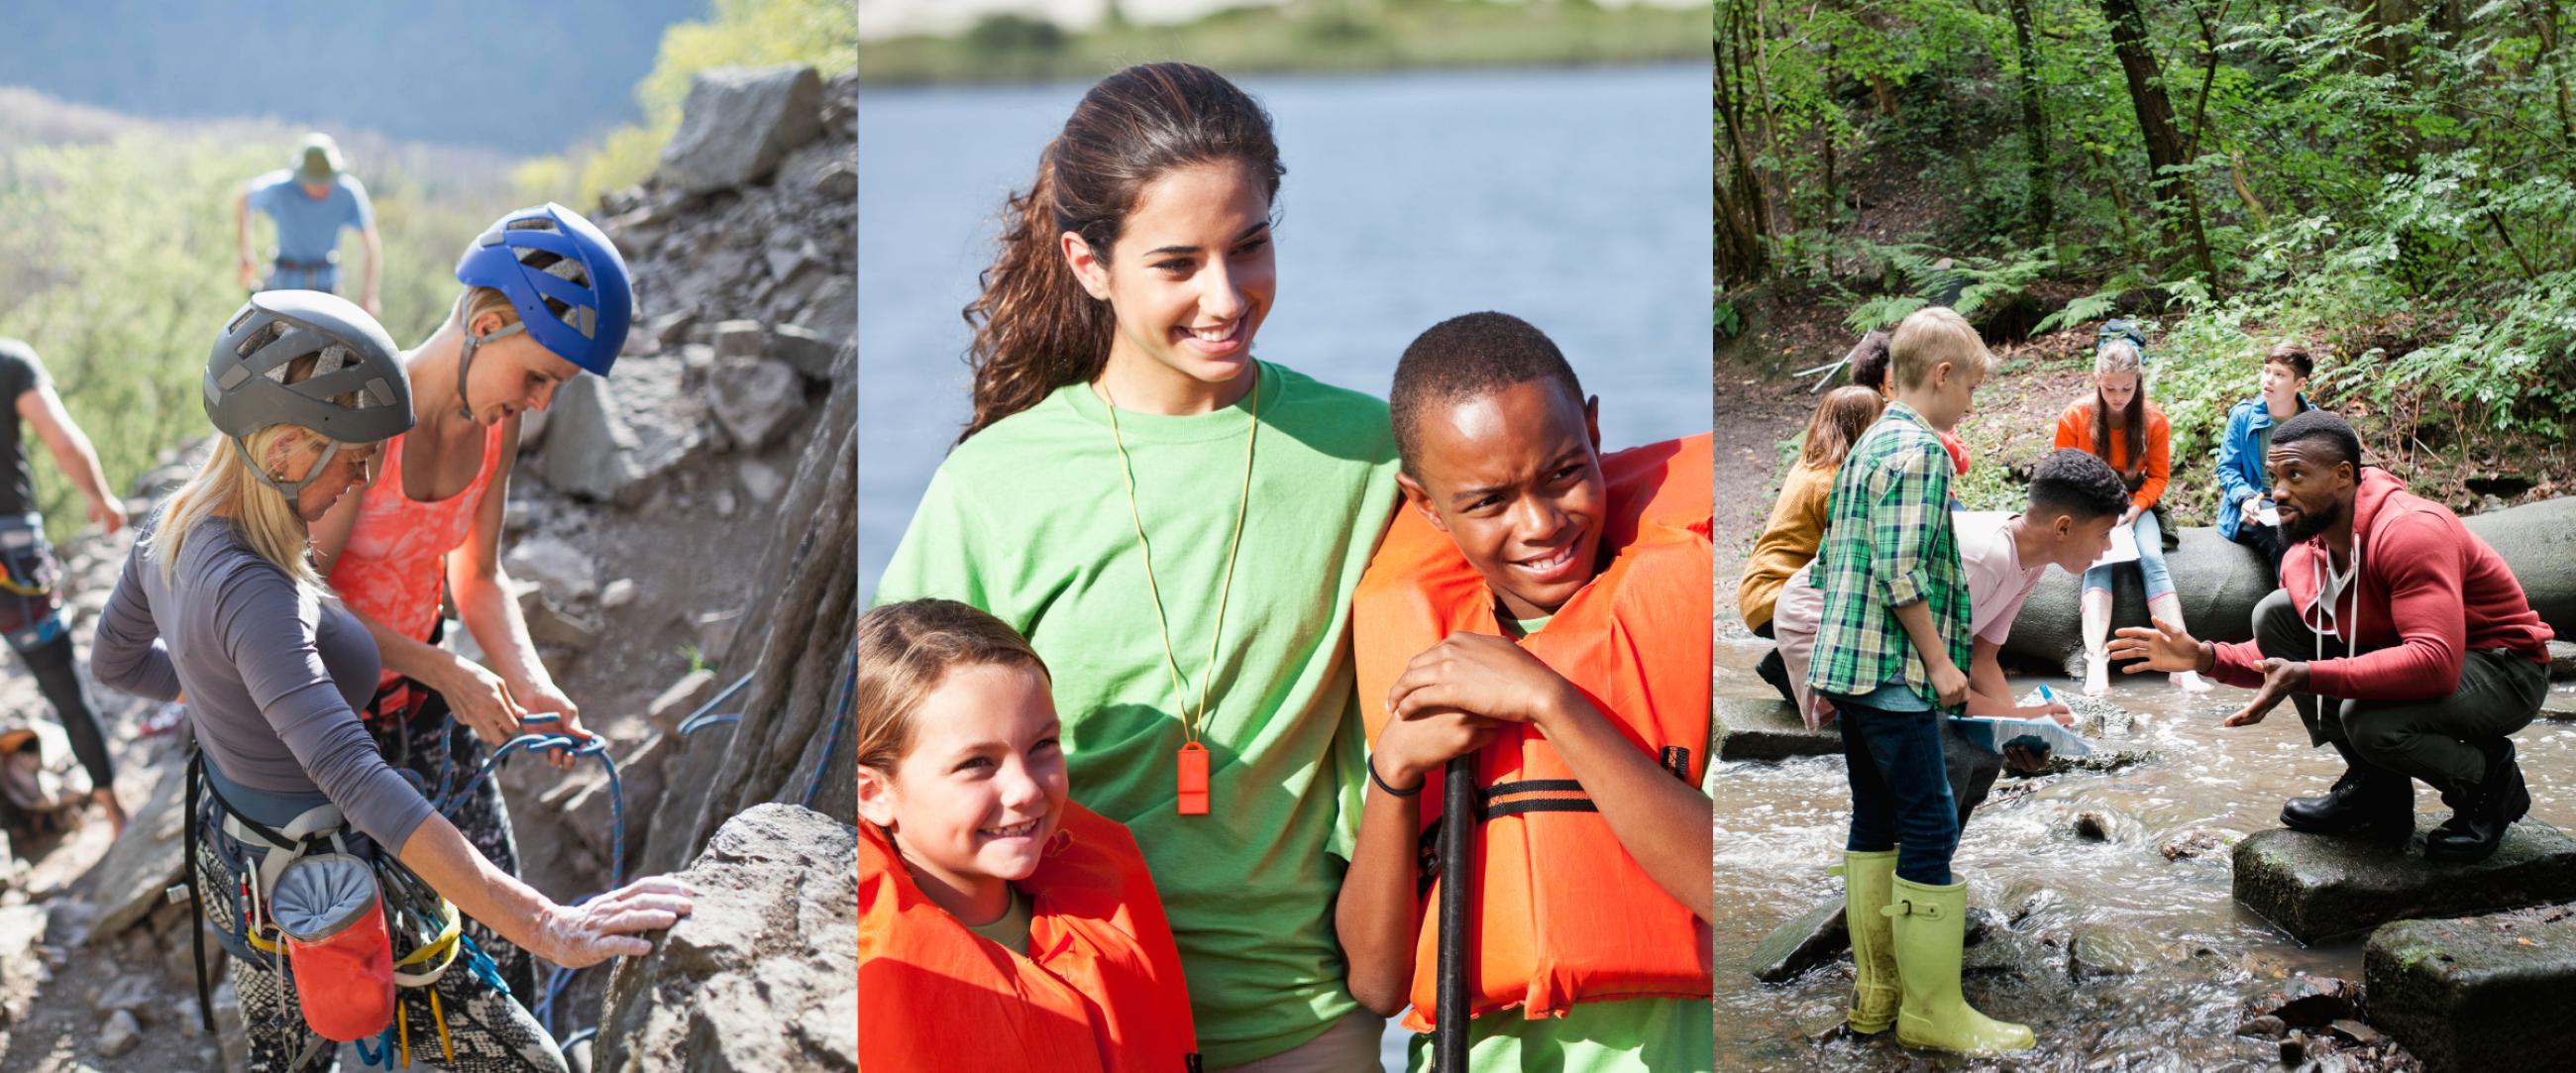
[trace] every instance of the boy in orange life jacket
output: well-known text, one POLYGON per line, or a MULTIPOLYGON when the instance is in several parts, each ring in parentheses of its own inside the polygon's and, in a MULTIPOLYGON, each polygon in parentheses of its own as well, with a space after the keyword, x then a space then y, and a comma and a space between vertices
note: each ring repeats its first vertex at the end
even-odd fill
MULTIPOLYGON (((1406 500, 1354 597, 1354 643, 1360 699, 1373 739, 1365 812, 1335 916, 1353 997, 1384 1015, 1413 1004, 1406 1026, 1426 1034, 1446 1011, 1435 1010, 1438 882, 1417 873, 1415 848, 1441 801, 1421 792, 1449 759, 1473 754, 1482 806, 1469 875, 1478 949, 1470 959, 1470 1066, 1475 1069, 1708 1070, 1714 1043, 1709 1009, 1710 800, 1695 787, 1707 760, 1711 613, 1709 436, 1601 455, 1596 410, 1555 345, 1528 323, 1494 312, 1446 320, 1418 337, 1399 362, 1389 400, 1406 500)), ((1428 1035, 1413 1040, 1413 1067, 1428 1064, 1428 1035)))
POLYGON ((1142 859, 1127 829, 1071 802, 1046 667, 1024 640, 995 617, 960 602, 925 599, 874 607, 858 622, 858 947, 859 1069, 883 1073, 942 1068, 1050 1069, 1100 1073, 1168 1072, 1198 1067, 1190 1009, 1174 941, 1142 859))

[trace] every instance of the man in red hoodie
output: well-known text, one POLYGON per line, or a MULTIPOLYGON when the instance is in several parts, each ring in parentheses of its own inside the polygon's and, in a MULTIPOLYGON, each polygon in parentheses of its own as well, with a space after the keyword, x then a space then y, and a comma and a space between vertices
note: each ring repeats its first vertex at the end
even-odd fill
POLYGON ((2533 720, 2547 691, 2547 642, 2552 638, 2503 560, 2443 506, 2413 496, 2393 474, 2361 464, 2360 442, 2342 417, 2311 410, 2274 428, 2266 458, 2287 551, 2278 589, 2256 606, 2254 642, 2212 645, 2168 624, 2120 630, 2111 655, 2144 659, 2128 672, 2194 670, 2258 693, 2224 725, 2250 726, 2286 698, 2293 700, 2315 743, 2334 745, 2349 767, 2328 794, 2289 801, 2280 818, 2291 829, 2402 840, 2413 831, 2412 778, 2438 789, 2455 814, 2426 839, 2427 859, 2469 863, 2490 856, 2531 803, 2508 736, 2533 720))

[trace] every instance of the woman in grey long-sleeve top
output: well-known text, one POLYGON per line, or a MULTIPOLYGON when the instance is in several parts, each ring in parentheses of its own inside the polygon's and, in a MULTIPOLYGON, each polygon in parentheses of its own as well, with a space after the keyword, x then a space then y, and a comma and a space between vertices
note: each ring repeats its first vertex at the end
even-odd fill
MULTIPOLYGON (((461 911, 546 960, 572 968, 651 950, 637 932, 666 928, 689 909, 689 891, 667 876, 644 879, 574 907, 558 905, 491 864, 386 763, 356 714, 378 678, 378 654, 362 626, 330 597, 306 558, 307 526, 363 481, 382 441, 410 425, 408 387, 390 341, 367 315, 332 295, 264 292, 238 312, 217 344, 207 373, 207 412, 227 439, 149 521, 99 622, 92 668, 103 684, 163 700, 185 697, 211 789, 232 809, 265 826, 281 827, 318 805, 336 806, 354 833, 352 852, 388 852, 461 911)), ((210 924, 234 957, 229 961, 257 1071, 326 1070, 337 1052, 304 1024, 290 973, 245 942, 234 892, 268 847, 232 838, 211 800, 197 818, 203 838, 194 866, 210 924)), ((428 1003, 402 1003, 410 1040, 454 1046, 443 1067, 465 1072, 564 1069, 563 1056, 531 1016, 465 957, 434 983, 446 1024, 433 1024, 428 1003)))

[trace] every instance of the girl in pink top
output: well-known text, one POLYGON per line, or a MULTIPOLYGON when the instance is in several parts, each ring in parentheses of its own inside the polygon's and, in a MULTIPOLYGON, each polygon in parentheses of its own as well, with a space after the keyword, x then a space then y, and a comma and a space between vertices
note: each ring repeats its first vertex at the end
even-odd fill
MULTIPOLYGON (((361 496, 345 498, 312 529, 318 566, 376 642, 384 667, 377 694, 363 714, 389 764, 416 773, 430 792, 467 783, 494 749, 519 734, 530 716, 552 716, 540 729, 588 740, 576 705, 556 686, 534 650, 501 561, 502 519, 525 411, 546 409, 560 385, 587 370, 605 375, 623 341, 632 301, 622 260, 610 243, 577 214, 552 204, 512 213, 469 246, 457 276, 467 287, 446 323, 403 357, 413 387, 414 428, 386 442, 378 475, 361 496), (486 660, 481 665, 438 646, 444 599, 451 599, 486 660)), ((447 816, 494 864, 517 875, 518 854, 496 780, 485 780, 475 792, 449 804, 447 816)), ((534 971, 525 953, 471 920, 466 928, 524 1004, 534 1002, 534 971)), ((548 752, 559 768, 573 763, 569 753, 548 752)))

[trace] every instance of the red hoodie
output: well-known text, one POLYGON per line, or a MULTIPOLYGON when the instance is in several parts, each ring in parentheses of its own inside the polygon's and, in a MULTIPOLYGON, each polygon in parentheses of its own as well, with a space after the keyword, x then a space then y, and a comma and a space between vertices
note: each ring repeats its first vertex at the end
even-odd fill
MULTIPOLYGON (((2354 509, 2354 555, 2359 577, 2348 583, 2336 607, 2319 611, 2322 574, 2330 560, 2321 536, 2290 548, 2282 566, 2282 583, 2309 628, 2319 630, 2330 613, 2342 633, 2358 635, 2357 656, 2310 662, 2310 693, 2326 697, 2401 701, 2440 698, 2456 693, 2465 652, 2507 648, 2545 665, 2552 631, 2530 607, 2524 591, 2501 557, 2447 509, 2407 492, 2402 481, 2381 469, 2364 467, 2354 509)), ((2255 642, 2216 645, 2213 678, 2231 685, 2257 689, 2264 678, 2257 665, 2264 658, 2255 642)))

